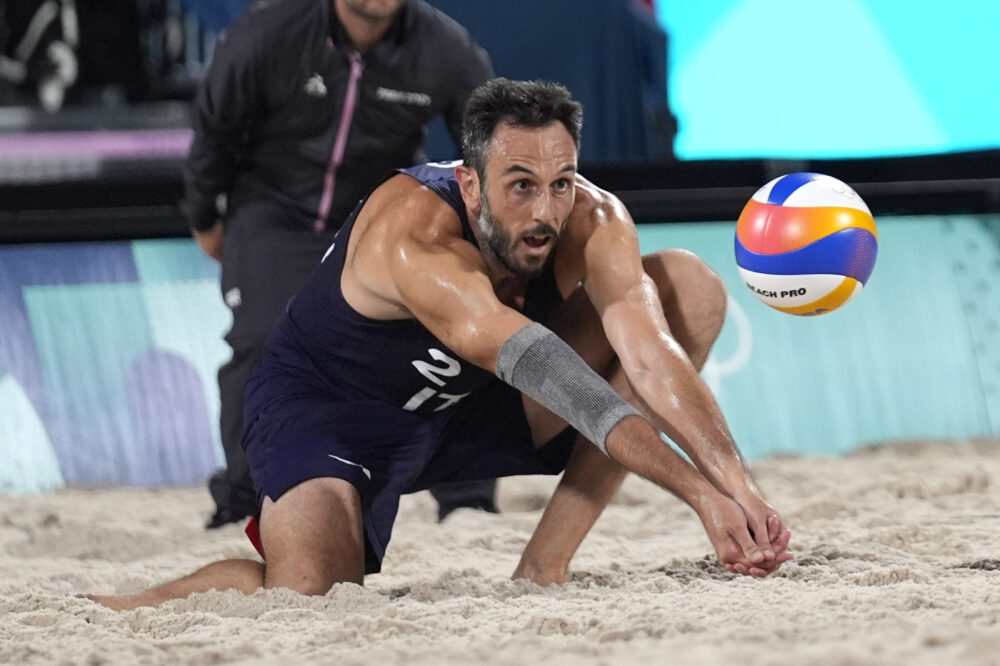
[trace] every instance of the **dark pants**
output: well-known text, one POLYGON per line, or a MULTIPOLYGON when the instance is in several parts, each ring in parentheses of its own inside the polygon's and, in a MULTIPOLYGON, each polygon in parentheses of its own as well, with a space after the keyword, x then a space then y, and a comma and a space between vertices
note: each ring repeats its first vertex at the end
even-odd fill
MULTIPOLYGON (((217 506, 215 523, 222 524, 253 514, 257 509, 256 494, 242 445, 243 425, 244 387, 257 362, 270 330, 284 312, 285 306, 323 256, 333 239, 333 232, 318 233, 281 223, 288 216, 278 205, 262 202, 241 205, 227 221, 221 281, 222 294, 233 315, 232 326, 225 339, 232 349, 232 358, 220 368, 218 375, 221 403, 220 424, 226 467, 209 480, 209 490, 217 506)), ((439 503, 439 514, 442 518, 452 509, 463 505, 494 511, 495 480, 453 484, 445 484, 430 490, 439 503)))

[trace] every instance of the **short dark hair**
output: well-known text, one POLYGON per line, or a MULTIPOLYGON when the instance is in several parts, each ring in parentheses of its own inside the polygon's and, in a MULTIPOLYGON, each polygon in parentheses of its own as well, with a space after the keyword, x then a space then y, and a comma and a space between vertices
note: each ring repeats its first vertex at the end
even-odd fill
POLYGON ((473 91, 465 107, 463 120, 462 149, 465 164, 475 169, 481 179, 485 177, 485 167, 490 139, 499 124, 505 123, 515 127, 542 128, 553 122, 561 122, 572 136, 575 146, 579 150, 582 125, 582 105, 573 99, 568 89, 560 84, 542 81, 515 81, 504 78, 495 78, 483 84, 473 91))

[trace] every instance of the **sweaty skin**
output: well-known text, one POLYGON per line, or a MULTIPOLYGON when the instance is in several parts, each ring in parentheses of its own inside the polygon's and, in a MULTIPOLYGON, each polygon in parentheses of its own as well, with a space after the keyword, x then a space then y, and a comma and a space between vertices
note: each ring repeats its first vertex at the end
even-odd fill
MULTIPOLYGON (((347 302, 362 315, 379 320, 417 319, 454 352, 493 373, 499 351, 511 336, 531 322, 519 311, 527 282, 555 251, 555 278, 565 301, 554 311, 549 327, 646 417, 626 416, 608 433, 608 457, 580 437, 564 473, 513 574, 543 584, 564 583, 571 558, 629 470, 685 500, 696 511, 721 562, 731 572, 766 577, 788 560, 789 531, 753 482, 710 391, 698 375, 725 317, 725 292, 720 280, 693 254, 672 249, 641 257, 635 227, 621 201, 577 175, 575 142, 562 124, 555 122, 540 128, 520 128, 501 123, 491 137, 483 175, 466 166, 456 167, 456 177, 480 249, 463 238, 460 220, 448 203, 407 175, 397 175, 379 187, 365 204, 350 236, 340 285, 347 302), (660 439, 659 430, 671 436, 695 464, 689 463, 660 439)), ((335 582, 363 582, 364 556, 360 494, 350 483, 338 478, 313 478, 262 504, 260 535, 267 561, 227 560, 210 564, 194 573, 134 595, 91 597, 107 606, 121 609, 158 603, 213 588, 236 588, 248 593, 259 587, 286 587, 304 594, 324 594, 335 582)), ((534 442, 540 446, 567 425, 558 416, 526 397, 523 403, 534 442)))
MULTIPOLYGON (((498 350, 512 334, 530 322, 516 309, 527 281, 521 274, 541 266, 557 245, 555 276, 561 292, 568 298, 581 283, 597 314, 610 346, 625 372, 627 386, 652 424, 676 441, 720 493, 736 502, 745 514, 744 530, 756 537, 754 549, 724 562, 733 571, 765 576, 790 557, 785 551, 790 533, 753 483, 719 409, 688 354, 672 333, 663 312, 661 289, 643 267, 634 223, 619 200, 576 174, 576 150, 564 126, 555 123, 539 130, 500 126, 494 134, 484 188, 476 171, 460 166, 456 173, 482 252, 462 238, 458 217, 439 197, 405 175, 396 176, 377 193, 358 219, 341 284, 346 299, 360 313, 377 319, 416 318, 447 345, 468 360, 494 373, 498 350), (483 217, 484 199, 488 201, 491 222, 483 217)), ((531 421, 539 443, 565 426, 564 422, 539 416, 531 421)))

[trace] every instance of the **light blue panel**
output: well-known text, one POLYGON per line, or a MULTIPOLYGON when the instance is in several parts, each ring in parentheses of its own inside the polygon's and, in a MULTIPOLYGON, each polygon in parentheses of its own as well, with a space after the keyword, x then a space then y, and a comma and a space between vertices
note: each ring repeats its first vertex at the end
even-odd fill
POLYGON ((0 405, 3 411, 3 417, 0 421, 0 459, 3 463, 0 467, 0 493, 38 492, 55 489, 64 485, 59 463, 42 422, 29 399, 12 374, 6 374, 0 367, 0 405))
POLYGON ((119 482, 122 463, 130 454, 129 443, 132 437, 127 410, 124 378, 132 361, 153 346, 142 290, 139 284, 115 283, 28 287, 23 292, 41 364, 50 413, 45 420, 65 478, 74 482, 89 483, 119 482))
POLYGON ((200 444, 212 450, 218 466, 225 465, 218 425, 220 402, 217 378, 218 369, 231 355, 230 347, 222 339, 232 322, 231 311, 222 303, 217 280, 201 280, 144 285, 143 292, 156 349, 172 352, 184 359, 198 375, 211 423, 210 440, 200 444))
POLYGON ((992 431, 1000 433, 1000 216, 951 216, 945 224, 949 232, 951 265, 963 313, 974 347, 979 379, 988 410, 992 431))
POLYGON ((718 23, 746 0, 703 0, 696 2, 689 0, 657 0, 655 4, 658 21, 668 34, 669 52, 668 60, 675 63, 684 62, 700 47, 702 41, 714 32, 718 23))
POLYGON ((187 359, 163 350, 152 350, 138 358, 131 364, 127 378, 127 405, 133 436, 129 443, 120 482, 129 485, 153 486, 200 483, 219 467, 216 453, 211 446, 213 432, 218 426, 209 416, 201 381, 187 359))
POLYGON ((718 157, 736 154, 760 156, 789 156, 874 155, 947 150, 947 137, 872 16, 860 2, 806 3, 796 0, 749 0, 733 10, 685 62, 676 63, 672 79, 675 104, 682 117, 676 146, 681 157, 718 157))
POLYGON ((989 84, 989 73, 1000 69, 1000 48, 994 34, 1000 19, 1000 3, 965 0, 927 6, 893 0, 842 0, 820 3, 791 0, 708 0, 704 2, 659 1, 658 14, 669 35, 669 101, 679 119, 676 153, 683 159, 722 157, 826 157, 890 155, 1000 147, 1000 87, 989 84))
MULTIPOLYGON (((747 455, 756 458, 775 451, 840 453, 867 441, 914 437, 966 437, 994 433, 980 382, 974 345, 967 326, 951 265, 950 242, 953 234, 944 218, 891 218, 879 220, 880 252, 875 271, 865 291, 841 310, 816 318, 788 316, 763 305, 741 284, 731 249, 736 224, 644 225, 639 229, 643 252, 666 247, 685 247, 699 253, 726 281, 733 301, 723 332, 713 354, 710 379, 736 438, 747 455)), ((963 225, 977 224, 970 218, 963 225)))
POLYGON ((1000 46, 996 34, 1000 19, 1000 3, 980 0, 954 0, 931 7, 895 0, 875 0, 867 3, 868 9, 875 17, 896 53, 898 60, 904 64, 913 82, 947 132, 950 146, 957 150, 1000 146, 1000 87, 989 82, 989 73, 1000 69, 1000 46))
POLYGON ((140 280, 148 284, 195 280, 212 280, 218 283, 220 273, 219 264, 203 253, 193 239, 151 239, 132 241, 132 251, 140 280))
POLYGON ((199 444, 211 450, 218 467, 225 464, 218 426, 220 399, 216 376, 219 368, 230 356, 230 350, 223 338, 232 323, 232 314, 222 301, 219 288, 220 272, 218 263, 205 255, 193 239, 155 239, 132 242, 137 269, 144 286, 144 295, 155 345, 158 350, 173 352, 185 360, 198 375, 212 426, 209 441, 199 444))

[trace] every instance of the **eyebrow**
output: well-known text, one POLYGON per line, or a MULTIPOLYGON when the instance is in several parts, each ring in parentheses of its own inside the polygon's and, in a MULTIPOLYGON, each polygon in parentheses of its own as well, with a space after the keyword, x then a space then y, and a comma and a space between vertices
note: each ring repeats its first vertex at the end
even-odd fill
MULTIPOLYGON (((504 176, 514 173, 523 173, 537 178, 538 176, 530 169, 521 165, 516 164, 507 168, 501 175, 504 176)), ((567 172, 575 173, 577 170, 576 165, 567 162, 559 171, 560 174, 567 172)))

